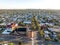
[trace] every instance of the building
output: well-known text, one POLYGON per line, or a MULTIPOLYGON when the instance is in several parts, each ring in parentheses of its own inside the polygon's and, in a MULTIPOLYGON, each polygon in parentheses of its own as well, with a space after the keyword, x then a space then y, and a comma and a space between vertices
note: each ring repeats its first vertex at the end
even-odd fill
POLYGON ((60 32, 60 28, 48 28, 48 30, 55 32, 60 32))
POLYGON ((3 34, 9 34, 13 31, 12 30, 11 28, 6 28, 8 29, 4 29, 6 30, 1 33, 3 34))
POLYGON ((25 21, 22 23, 27 24, 31 24, 31 21, 25 21))
POLYGON ((17 28, 11 32, 13 33, 11 34, 20 35, 25 35, 26 37, 27 32, 27 28, 21 27, 23 28, 19 27, 21 28, 17 28))

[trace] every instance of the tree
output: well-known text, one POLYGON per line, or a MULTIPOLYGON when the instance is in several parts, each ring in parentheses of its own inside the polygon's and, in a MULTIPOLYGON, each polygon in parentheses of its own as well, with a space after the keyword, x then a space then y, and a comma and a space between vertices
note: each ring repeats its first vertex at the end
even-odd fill
POLYGON ((18 25, 20 26, 21 25, 22 27, 23 23, 24 22, 19 22, 18 25))

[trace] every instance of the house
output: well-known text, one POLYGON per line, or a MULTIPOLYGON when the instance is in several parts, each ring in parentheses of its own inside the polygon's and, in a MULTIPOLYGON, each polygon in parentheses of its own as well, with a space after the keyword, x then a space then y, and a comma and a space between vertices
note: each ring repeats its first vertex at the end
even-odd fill
POLYGON ((60 32, 60 28, 48 28, 48 30, 55 32, 60 32))
POLYGON ((3 34, 9 34, 13 31, 12 30, 11 28, 6 28, 8 29, 4 29, 6 30, 1 33, 3 34))
POLYGON ((45 31, 44 32, 45 34, 49 34, 51 32, 45 31))
POLYGON ((54 24, 52 23, 45 23, 45 24, 50 26, 54 26, 54 24))
POLYGON ((11 28, 11 23, 7 23, 7 28, 11 28))
POLYGON ((22 23, 27 24, 31 24, 31 21, 25 21, 22 23))
POLYGON ((6 23, 1 23, 0 25, 2 25, 6 26, 6 23))
POLYGON ((46 24, 45 23, 41 23, 38 25, 42 26, 46 24))

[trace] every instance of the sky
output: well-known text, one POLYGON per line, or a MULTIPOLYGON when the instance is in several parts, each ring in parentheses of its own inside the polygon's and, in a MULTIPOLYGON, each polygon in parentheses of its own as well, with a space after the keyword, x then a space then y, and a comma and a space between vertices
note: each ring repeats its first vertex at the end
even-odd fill
POLYGON ((0 9, 60 9, 60 0, 0 0, 0 9))

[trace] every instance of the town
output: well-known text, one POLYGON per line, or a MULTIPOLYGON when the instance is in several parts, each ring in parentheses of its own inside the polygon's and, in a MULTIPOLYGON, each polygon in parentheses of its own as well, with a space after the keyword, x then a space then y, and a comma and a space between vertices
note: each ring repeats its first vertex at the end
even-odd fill
POLYGON ((47 10, 41 9, 43 10, 39 9, 28 9, 14 10, 9 10, 5 9, 7 10, 0 10, 0 45, 60 45, 60 11, 58 10, 47 10))

